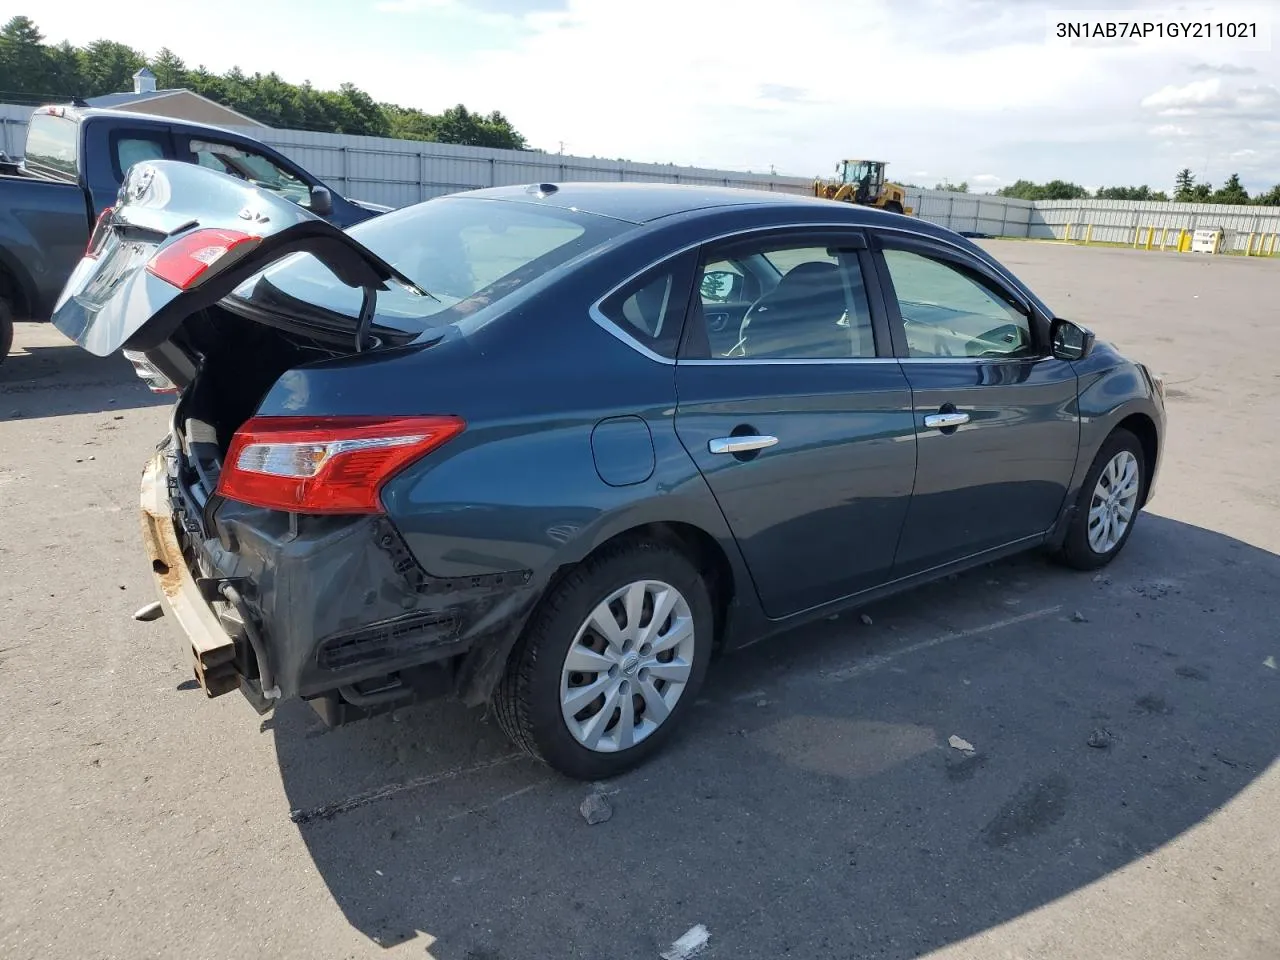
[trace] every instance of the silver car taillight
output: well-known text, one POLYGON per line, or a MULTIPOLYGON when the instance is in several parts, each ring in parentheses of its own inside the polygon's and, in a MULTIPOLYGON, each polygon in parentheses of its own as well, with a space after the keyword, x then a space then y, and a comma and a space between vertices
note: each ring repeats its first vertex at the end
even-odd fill
POLYGON ((135 373, 148 387, 154 393, 165 394, 178 392, 176 385, 140 352, 125 349, 122 352, 132 365, 135 373))

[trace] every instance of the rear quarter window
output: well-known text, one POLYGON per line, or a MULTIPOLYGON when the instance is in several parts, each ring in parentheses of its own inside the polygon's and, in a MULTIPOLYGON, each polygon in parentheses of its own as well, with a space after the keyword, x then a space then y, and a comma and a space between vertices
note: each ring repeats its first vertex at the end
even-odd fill
POLYGON ((644 347, 665 358, 674 358, 677 354, 692 290, 695 258, 689 255, 678 257, 654 268, 627 283, 601 302, 599 311, 608 322, 644 347))
POLYGON ((79 125, 75 120, 47 113, 36 113, 31 116, 28 127, 24 159, 27 167, 36 174, 61 180, 74 181, 78 179, 78 155, 79 125))

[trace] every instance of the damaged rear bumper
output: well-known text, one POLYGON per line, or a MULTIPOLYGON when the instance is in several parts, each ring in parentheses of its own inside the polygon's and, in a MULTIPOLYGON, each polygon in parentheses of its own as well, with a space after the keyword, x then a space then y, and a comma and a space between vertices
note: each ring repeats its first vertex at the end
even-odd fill
POLYGON ((165 611, 179 624, 194 676, 209 697, 239 688, 261 713, 280 698, 306 698, 332 724, 414 700, 454 691, 472 704, 482 697, 481 681, 492 673, 492 661, 503 658, 536 598, 527 571, 450 581, 429 576, 418 564, 392 523, 384 516, 307 518, 226 501, 198 510, 179 486, 176 453, 167 447, 146 464, 141 484, 142 534, 165 611))
POLYGON ((214 697, 235 689, 240 683, 234 664, 236 650, 235 643, 201 593, 186 562, 174 522, 168 493, 164 453, 157 453, 144 469, 140 491, 142 536, 151 564, 156 586, 167 615, 177 621, 186 647, 184 654, 191 661, 196 679, 207 696, 214 697))

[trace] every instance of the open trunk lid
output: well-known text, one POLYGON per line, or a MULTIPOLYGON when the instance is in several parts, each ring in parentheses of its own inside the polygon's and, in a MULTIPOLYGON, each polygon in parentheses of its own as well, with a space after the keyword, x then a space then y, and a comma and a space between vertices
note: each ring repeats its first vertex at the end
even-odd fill
POLYGON ((153 161, 134 165, 124 180, 115 206, 103 212, 92 234, 86 253, 71 275, 55 306, 52 323, 65 335, 96 356, 106 356, 123 348, 140 353, 163 344, 188 315, 220 301, 246 280, 282 258, 300 252, 314 256, 345 285, 365 291, 365 307, 351 325, 356 350, 371 320, 376 292, 392 281, 420 294, 412 280, 343 231, 289 201, 230 176, 195 165, 174 161, 153 161))

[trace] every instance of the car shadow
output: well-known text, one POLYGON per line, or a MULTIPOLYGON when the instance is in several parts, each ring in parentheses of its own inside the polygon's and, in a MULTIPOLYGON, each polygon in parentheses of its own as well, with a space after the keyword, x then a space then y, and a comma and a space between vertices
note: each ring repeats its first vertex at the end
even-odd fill
POLYGON ((0 363, 0 419, 32 419, 172 404, 172 397, 154 394, 139 380, 124 356, 97 357, 69 342, 55 343, 47 324, 19 324, 15 340, 15 350, 0 363))
POLYGON ((334 900, 354 927, 383 947, 418 938, 435 960, 543 956, 653 957, 697 923, 712 934, 706 956, 916 956, 991 928, 1076 891, 1173 840, 1233 799, 1280 754, 1280 688, 1267 598, 1280 574, 1280 557, 1217 533, 1146 513, 1122 557, 1096 576, 1065 571, 1033 555, 988 566, 718 660, 682 735, 648 765, 599 787, 612 805, 611 820, 592 826, 578 811, 589 790, 515 754, 493 722, 452 702, 435 703, 327 732, 304 704, 285 704, 270 720, 292 818, 334 900))

